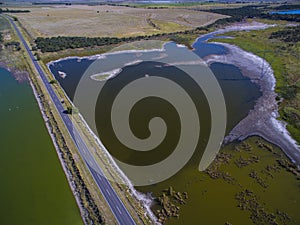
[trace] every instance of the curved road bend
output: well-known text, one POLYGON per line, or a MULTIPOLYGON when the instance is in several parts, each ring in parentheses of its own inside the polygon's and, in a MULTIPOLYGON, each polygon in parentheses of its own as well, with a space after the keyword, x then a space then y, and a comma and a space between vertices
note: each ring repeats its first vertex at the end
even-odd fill
POLYGON ((107 202, 117 221, 121 225, 137 225, 126 208, 112 187, 108 180, 103 173, 101 169, 91 154, 83 139, 75 127, 73 127, 72 122, 68 115, 62 112, 65 110, 62 104, 49 83, 45 74, 37 61, 35 61, 35 58, 17 26, 11 18, 7 16, 17 33, 31 59, 43 82, 48 92, 62 119, 80 154, 86 164, 94 179, 102 194, 107 202))

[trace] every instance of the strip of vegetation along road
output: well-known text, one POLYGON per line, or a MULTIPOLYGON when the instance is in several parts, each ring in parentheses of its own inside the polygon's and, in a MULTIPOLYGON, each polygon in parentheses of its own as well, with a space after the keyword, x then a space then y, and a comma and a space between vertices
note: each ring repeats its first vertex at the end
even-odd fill
MULTIPOLYGON (((75 160, 75 156, 74 149, 72 151, 69 147, 69 144, 64 133, 61 129, 61 122, 58 121, 58 116, 51 104, 49 97, 45 93, 44 87, 42 86, 41 81, 37 79, 36 72, 32 69, 33 65, 22 62, 26 65, 20 66, 20 68, 13 68, 14 73, 19 73, 19 69, 28 71, 31 85, 38 103, 47 127, 56 149, 63 168, 67 177, 70 186, 73 192, 82 215, 85 224, 104 224, 105 222, 104 218, 101 215, 98 204, 96 205, 95 201, 91 195, 90 190, 86 184, 88 180, 81 175, 84 173, 82 166, 78 167, 79 161, 75 160)), ((29 57, 23 52, 23 57, 27 62, 31 62, 30 61, 29 57)), ((10 68, 9 63, 8 61, 7 64, 10 68)))

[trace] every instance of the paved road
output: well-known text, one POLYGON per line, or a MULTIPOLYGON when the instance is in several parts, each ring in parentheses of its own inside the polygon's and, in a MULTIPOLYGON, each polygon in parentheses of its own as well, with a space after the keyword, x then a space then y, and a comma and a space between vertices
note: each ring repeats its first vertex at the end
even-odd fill
POLYGON ((68 115, 62 112, 65 110, 62 104, 49 83, 45 74, 37 61, 35 61, 35 58, 26 42, 18 28, 14 22, 10 17, 6 17, 10 20, 18 35, 30 57, 44 84, 63 121, 80 153, 82 157, 90 171, 100 190, 108 204, 116 219, 120 225, 135 225, 135 222, 118 196, 105 176, 90 152, 88 148, 77 130, 73 127, 72 122, 68 115))

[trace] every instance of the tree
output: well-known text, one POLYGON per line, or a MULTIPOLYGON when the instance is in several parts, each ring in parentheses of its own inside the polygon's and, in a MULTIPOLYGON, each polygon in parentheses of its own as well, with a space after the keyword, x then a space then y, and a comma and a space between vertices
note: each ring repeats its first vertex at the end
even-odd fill
POLYGON ((57 80, 53 79, 48 82, 51 84, 57 84, 57 80))
POLYGON ((70 106, 68 106, 65 112, 68 114, 77 114, 79 112, 77 108, 70 106))
POLYGON ((36 60, 38 60, 38 62, 41 58, 39 54, 38 53, 34 54, 36 55, 36 60))

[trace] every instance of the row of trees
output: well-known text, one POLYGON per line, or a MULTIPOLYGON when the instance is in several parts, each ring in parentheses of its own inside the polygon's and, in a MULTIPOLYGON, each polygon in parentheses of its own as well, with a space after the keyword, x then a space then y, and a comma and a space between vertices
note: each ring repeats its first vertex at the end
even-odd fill
POLYGON ((20 42, 14 41, 9 42, 5 43, 5 47, 10 47, 14 50, 16 51, 20 51, 21 49, 21 47, 20 42))
POLYGON ((300 22, 300 15, 298 14, 265 14, 260 17, 262 18, 274 20, 284 20, 294 22, 300 22))
POLYGON ((0 13, 28 13, 31 11, 29 10, 19 10, 7 9, 9 8, 4 9, 0 8, 0 13))
POLYGON ((286 4, 278 6, 272 9, 276 10, 287 10, 300 9, 300 4, 297 4, 285 5, 286 4))
POLYGON ((300 41, 300 26, 296 26, 294 27, 288 27, 282 30, 277 31, 272 33, 269 38, 272 39, 278 39, 284 41, 284 42, 295 43, 300 41))
POLYGON ((180 34, 185 34, 201 29, 206 29, 204 28, 198 28, 190 31, 185 31, 169 33, 163 33, 151 35, 143 35, 132 37, 121 37, 123 38, 111 37, 70 37, 62 36, 46 38, 40 37, 36 38, 35 41, 36 47, 34 47, 34 51, 37 48, 41 50, 41 52, 53 52, 70 49, 99 46, 111 45, 120 43, 125 42, 130 42, 134 41, 152 39, 156 39, 160 37, 169 37, 173 35, 180 34))
POLYGON ((60 36, 56 37, 46 38, 39 37, 35 40, 36 46, 37 48, 41 49, 42 52, 54 52, 62 50, 86 47, 101 46, 115 44, 119 43, 123 40, 122 39, 113 37, 98 37, 94 38, 84 37, 71 37, 60 36))
POLYGON ((262 10, 265 9, 266 5, 248 5, 250 6, 246 6, 238 8, 230 8, 212 9, 207 11, 211 12, 226 15, 231 16, 236 21, 241 21, 245 18, 249 18, 260 17, 262 14, 262 10))
POLYGON ((289 21, 300 22, 300 15, 294 14, 271 14, 269 13, 270 9, 268 5, 248 5, 250 6, 246 6, 239 8, 229 8, 215 9, 207 10, 210 12, 222 14, 231 16, 231 21, 235 21, 239 22, 246 18, 259 18, 275 20, 285 20, 289 21))

